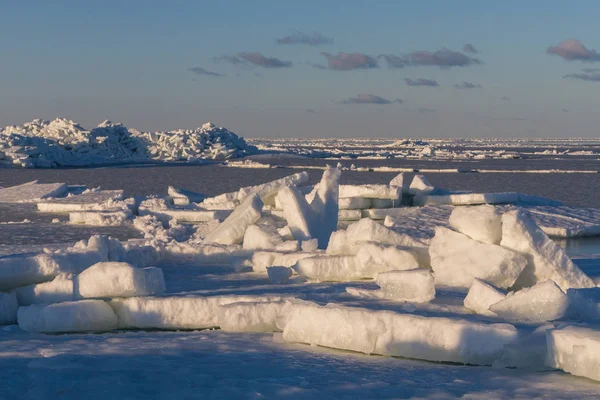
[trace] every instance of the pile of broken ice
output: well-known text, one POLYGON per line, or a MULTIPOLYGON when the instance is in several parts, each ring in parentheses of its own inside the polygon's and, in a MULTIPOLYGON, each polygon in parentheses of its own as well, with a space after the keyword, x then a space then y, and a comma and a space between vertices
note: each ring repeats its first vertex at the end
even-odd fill
POLYGON ((166 132, 141 132, 106 121, 90 131, 86 130, 76 123, 66 119, 58 118, 52 121, 35 120, 22 126, 8 126, 0 130, 0 164, 14 165, 23 167, 44 168, 60 166, 80 166, 111 163, 134 162, 153 160, 166 161, 192 161, 204 159, 222 160, 254 153, 256 148, 247 144, 242 138, 224 128, 208 123, 194 130, 178 130, 166 132))
POLYGON ((387 185, 340 185, 340 169, 328 168, 317 186, 307 186, 306 172, 211 198, 171 187, 168 197, 156 197, 134 204, 117 195, 88 192, 86 199, 70 198, 41 200, 39 209, 81 213, 107 211, 109 204, 129 213, 126 217, 145 234, 145 241, 123 243, 97 236, 66 251, 0 258, 0 323, 18 323, 23 330, 37 332, 103 331, 117 329, 195 329, 216 328, 238 332, 274 332, 284 340, 360 352, 433 361, 537 369, 557 368, 600 381, 600 330, 592 324, 600 321, 600 287, 568 258, 524 210, 514 206, 450 207, 448 222, 433 229, 433 236, 415 235, 412 227, 402 225, 404 212, 421 208, 405 206, 431 196, 449 196, 418 175, 410 182, 401 174, 387 185), (185 263, 197 266, 223 264, 265 275, 273 285, 339 281, 372 281, 371 287, 347 285, 339 297, 362 305, 322 304, 285 293, 267 295, 164 295, 165 285, 161 270, 148 265, 185 263), (449 293, 464 304, 445 303, 449 293), (384 224, 376 221, 382 214, 388 217, 384 224), (179 222, 195 222, 194 226, 183 226, 179 222))

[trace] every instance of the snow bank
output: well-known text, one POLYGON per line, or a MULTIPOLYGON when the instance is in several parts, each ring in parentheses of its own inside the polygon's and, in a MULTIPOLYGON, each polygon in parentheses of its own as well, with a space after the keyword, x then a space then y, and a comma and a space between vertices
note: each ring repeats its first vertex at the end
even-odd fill
POLYGON ((206 159, 222 160, 255 153, 256 147, 247 145, 244 139, 225 129, 206 122, 202 127, 192 130, 178 130, 166 132, 140 132, 128 129, 122 125, 106 121, 90 131, 86 130, 76 123, 70 120, 58 118, 52 121, 35 120, 22 126, 9 126, 0 130, 0 145, 3 149, 1 158, 18 166, 43 168, 59 166, 78 166, 154 160, 165 161, 194 161, 206 159))
POLYGON ((470 287, 473 283, 474 278, 479 278, 487 281, 498 287, 505 288, 511 287, 515 282, 527 264, 526 258, 519 254, 496 245, 485 244, 474 240, 462 234, 443 227, 437 227, 429 248, 429 254, 431 258, 431 267, 435 271, 436 284, 459 287, 470 287))
POLYGON ((497 211, 495 207, 488 205, 473 207, 455 207, 451 214, 449 220, 450 225, 459 232, 468 236, 473 239, 484 243, 493 244, 500 244, 502 237, 502 229, 501 216, 497 211))
POLYGON ((28 332, 52 333, 73 332, 80 332, 103 331, 112 330, 117 328, 117 318, 111 307, 106 302, 99 300, 80 300, 82 301, 66 302, 48 305, 33 305, 19 308, 18 313, 18 324, 21 329, 28 332))
POLYGON ((377 354, 426 360, 463 363, 482 365, 491 365, 501 353, 503 346, 516 340, 518 335, 515 328, 508 324, 486 324, 457 319, 418 316, 387 311, 376 311, 330 305, 326 307, 306 304, 294 306, 288 316, 277 324, 282 328, 284 340, 372 354, 377 354))
POLYGON ((506 212, 502 217, 502 238, 501 245, 506 248, 522 254, 527 258, 527 265, 515 283, 515 287, 519 288, 528 287, 548 279, 552 280, 565 291, 570 288, 595 287, 594 281, 571 261, 562 248, 557 245, 524 213, 518 210, 506 212))
MULTIPOLYGON (((0 203, 9 203, 34 202, 43 199, 60 196, 66 193, 68 188, 66 184, 62 183, 54 183, 42 184, 37 181, 34 181, 19 185, 0 189, 0 203)), ((0 133, 0 138, 2 137, 0 133)))
POLYGON ((234 211, 231 215, 224 220, 217 228, 205 237, 205 243, 218 243, 227 245, 234 244, 241 244, 243 240, 246 229, 251 225, 257 222, 262 215, 262 211, 263 203, 257 194, 252 194, 247 197, 234 211))
POLYGON ((121 262, 101 262, 90 267, 76 277, 76 282, 78 294, 81 298, 105 298, 120 297, 143 296, 159 294, 165 292, 165 284, 163 274, 161 269, 153 267, 143 268, 136 268, 127 263, 121 262))
POLYGON ((402 301, 422 303, 432 301, 435 297, 435 289, 434 278, 428 270, 420 269, 414 269, 406 271, 391 271, 378 274, 376 278, 376 282, 381 289, 381 292, 384 298, 396 301, 402 301))
POLYGON ((480 279, 474 278, 468 293, 464 300, 464 306, 469 309, 479 314, 487 316, 496 316, 496 314, 489 310, 490 306, 506 298, 506 294, 500 290, 480 279))
POLYGON ((194 297, 164 297, 160 298, 150 297, 137 297, 118 299, 114 299, 110 303, 118 317, 118 328, 163 329, 203 329, 221 326, 218 312, 219 306, 239 302, 268 302, 281 301, 282 297, 272 296, 235 296, 194 297))
POLYGON ((513 321, 522 321, 541 322, 557 320, 565 316, 569 307, 568 297, 551 279, 537 284, 529 288, 525 288, 515 292, 510 292, 505 298, 490 306, 490 311, 505 319, 513 321))
POLYGON ((0 292, 0 325, 13 324, 17 322, 17 313, 19 306, 15 292, 3 293, 5 292, 0 292))
POLYGON ((568 326, 561 329, 554 329, 548 330, 546 334, 547 344, 547 354, 546 363, 549 367, 558 368, 577 376, 581 376, 600 381, 600 331, 584 327, 568 326))
POLYGON ((75 291, 73 275, 64 273, 56 276, 52 281, 48 282, 21 287, 16 289, 17 298, 20 305, 22 306, 26 306, 34 304, 49 304, 75 300, 75 291))

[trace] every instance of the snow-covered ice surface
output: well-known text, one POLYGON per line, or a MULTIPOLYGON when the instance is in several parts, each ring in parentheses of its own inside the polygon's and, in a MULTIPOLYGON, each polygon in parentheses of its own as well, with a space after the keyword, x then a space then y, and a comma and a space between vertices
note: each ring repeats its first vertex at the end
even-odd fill
MULTIPOLYGON (((114 299, 111 303, 121 329, 109 333, 48 335, 24 332, 15 325, 0 327, 0 398, 81 398, 81 393, 90 398, 451 398, 597 398, 600 383, 547 368, 543 361, 546 345, 542 322, 514 317, 515 322, 487 313, 480 315, 463 305, 468 289, 436 286, 434 300, 429 294, 416 303, 394 295, 407 282, 400 271, 381 276, 379 283, 393 292, 390 299, 372 294, 381 289, 374 280, 379 272, 421 268, 417 273, 429 278, 427 247, 438 225, 449 229, 452 206, 405 207, 378 211, 394 210, 394 215, 376 222, 338 221, 339 236, 347 242, 337 250, 347 263, 320 262, 345 282, 307 281, 289 269, 302 259, 327 255, 314 241, 294 242, 274 203, 265 205, 260 216, 258 203, 250 198, 247 216, 234 218, 220 229, 228 244, 202 242, 218 225, 218 220, 186 226, 174 222, 162 223, 149 216, 125 220, 123 226, 77 226, 66 224, 66 215, 37 213, 34 204, 0 205, 0 220, 10 233, 0 232, 0 253, 54 251, 94 233, 109 233, 123 240, 125 250, 112 250, 112 261, 141 262, 135 267, 158 266, 162 272, 167 293, 154 297, 114 299), (533 354, 532 368, 523 369, 514 355, 533 354), (353 335, 356 346, 347 345, 345 333, 360 334, 366 328, 365 340, 353 335), (371 266, 370 274, 347 274, 361 269, 365 263, 371 266), (33 233, 18 240, 18 234, 27 228, 33 233), (455 365, 454 361, 497 366, 455 365), (221 326, 221 330, 193 330, 221 326), (308 346, 297 342, 340 348, 308 346), (363 243, 362 235, 376 243, 363 243), (185 331, 163 332, 173 328, 185 331), (351 322, 356 314, 360 323, 351 322), (517 369, 499 368, 516 365, 517 369)), ((65 182, 125 191, 124 195, 167 195, 169 185, 209 196, 234 192, 236 197, 212 204, 236 203, 240 187, 255 186, 299 172, 285 168, 235 169, 216 166, 180 167, 111 168, 87 170, 35 170, 28 180, 43 177, 42 182, 65 182), (116 185, 120 176, 142 176, 116 185)), ((588 234, 600 223, 600 211, 591 208, 524 205, 523 209, 543 230, 558 236, 573 236, 577 229, 587 229, 588 234)), ((593 238, 557 240, 579 267, 593 279, 600 277, 600 240, 593 238)), ((84 325, 67 327, 69 331, 113 329, 115 323, 105 306, 78 313, 76 303, 64 303, 68 313, 79 316, 84 325), (85 318, 96 313, 105 327, 86 326, 85 318)), ((472 238, 497 243, 497 227, 487 212, 472 223, 486 225, 486 234, 474 235, 469 211, 453 224, 472 238)), ((387 185, 398 173, 342 171, 341 185, 387 185)), ((22 327, 60 332, 65 329, 52 308, 44 313, 35 306, 22 327)), ((69 290, 68 280, 22 292, 22 297, 60 295, 69 290)), ((583 376, 577 366, 579 352, 570 352, 568 345, 560 344, 561 368, 583 376)), ((504 296, 479 291, 472 306, 482 313, 504 296)), ((10 176, 0 171, 0 184, 8 187, 13 175, 33 171, 10 169, 10 176)), ((561 329, 565 323, 581 324, 564 315, 549 328, 561 329)), ((321 171, 310 170, 307 184, 319 183, 321 171)), ((365 200, 344 201, 347 208, 364 208, 365 200)), ((139 200, 123 204, 135 217, 139 200)), ((513 209, 515 205, 496 206, 499 216, 513 209)), ((166 204, 167 209, 184 209, 192 204, 166 204)), ((492 191, 515 191, 514 187, 498 187, 492 191)), ((435 177, 424 173, 434 186, 439 184, 435 177)), ((362 187, 348 193, 366 195, 362 187)), ((298 191, 303 197, 308 193, 303 186, 298 191)), ((594 338, 586 347, 595 350, 594 338)), ((556 313, 542 319, 556 319, 556 313)), ((484 192, 483 186, 470 189, 484 192)))

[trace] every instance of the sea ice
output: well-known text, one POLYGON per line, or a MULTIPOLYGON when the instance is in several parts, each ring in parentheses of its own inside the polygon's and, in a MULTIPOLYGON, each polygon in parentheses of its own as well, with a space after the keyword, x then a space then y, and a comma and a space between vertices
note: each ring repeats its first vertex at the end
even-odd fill
POLYGON ((159 294, 165 292, 165 284, 163 274, 161 269, 153 267, 143 268, 136 268, 127 263, 121 262, 101 262, 90 267, 76 277, 76 283, 78 294, 81 298, 107 298, 120 297, 143 296, 159 294))
POLYGON ((310 206, 314 214, 314 221, 315 225, 312 227, 314 231, 312 236, 318 240, 318 247, 321 249, 326 249, 331 235, 337 228, 339 207, 338 208, 339 190, 339 183, 341 172, 339 168, 327 168, 324 172, 315 196, 310 206))
POLYGON ((457 319, 419 316, 388 311, 379 311, 330 305, 326 307, 310 304, 294 305, 287 318, 280 320, 284 340, 372 354, 377 354, 442 362, 452 362, 482 365, 491 365, 501 353, 503 346, 516 340, 518 336, 517 330, 511 324, 486 324, 457 319))
POLYGON ((368 184, 364 185, 339 185, 339 198, 353 198, 358 197, 374 199, 383 199, 400 200, 402 196, 402 188, 400 187, 390 185, 368 184))
POLYGON ((14 291, 6 293, 0 291, 0 325, 13 324, 17 322, 17 312, 19 305, 16 295, 14 291))
POLYGON ((464 300, 464 306, 469 309, 479 314, 487 316, 496 316, 496 314, 489 310, 490 306, 506 298, 506 293, 504 293, 499 289, 475 277, 468 293, 464 300))
POLYGON ((410 248, 395 246, 384 246, 371 242, 361 246, 356 255, 357 259, 364 269, 378 270, 382 272, 396 270, 410 270, 419 268, 418 258, 414 251, 410 248))
POLYGON ((502 238, 501 245, 506 248, 522 254, 527 258, 527 265, 515 283, 515 287, 520 288, 532 286, 536 283, 551 279, 564 291, 570 288, 595 287, 593 280, 577 267, 566 254, 564 250, 551 240, 526 214, 519 210, 514 210, 506 213, 502 216, 502 238))
POLYGON ((257 194, 265 205, 275 205, 275 197, 279 191, 279 190, 289 186, 300 186, 308 181, 308 173, 304 171, 273 181, 260 185, 241 188, 238 192, 237 200, 241 202, 252 194, 257 194))
POLYGON ((435 289, 434 278, 428 270, 422 269, 415 269, 404 271, 391 271, 377 274, 376 282, 381 289, 381 292, 384 298, 396 301, 402 301, 422 303, 432 301, 435 297, 435 289))
POLYGON ((562 290, 552 280, 548 280, 527 288, 515 292, 511 292, 502 300, 490 306, 490 311, 505 319, 513 321, 518 321, 543 322, 556 320, 564 317, 567 313, 569 302, 568 298, 562 290))
POLYGON ((18 311, 18 324, 21 329, 28 332, 52 333, 73 332, 80 332, 103 331, 112 330, 117 328, 117 318, 112 308, 105 302, 101 300, 82 300, 80 301, 65 302, 47 305, 42 304, 20 307, 18 311))
POLYGON ((581 376, 598 381, 600 381, 600 331, 586 327, 567 326, 560 329, 554 329, 548 330, 546 334, 547 342, 547 352, 546 363, 549 367, 558 368, 577 376, 581 376))
POLYGON ((16 289, 16 292, 19 305, 24 306, 35 304, 49 304, 75 300, 74 291, 74 280, 73 275, 62 273, 55 277, 52 281, 48 282, 25 286, 16 289))
POLYGON ((295 240, 308 240, 314 238, 315 227, 317 223, 314 213, 309 204, 297 188, 291 187, 285 187, 278 192, 278 200, 281 204, 283 209, 285 218, 295 240))
POLYGON ((433 193, 436 189, 428 180, 424 175, 416 174, 413 178, 411 182, 408 190, 411 195, 416 195, 420 196, 427 195, 433 193))
POLYGON ((284 243, 275 226, 265 225, 250 225, 246 230, 243 241, 243 248, 249 250, 270 250, 284 243))
POLYGON ((283 284, 287 283, 293 272, 291 268, 283 266, 272 266, 267 268, 268 277, 270 282, 276 284, 283 284))
POLYGON ((339 210, 357 210, 366 209, 371 207, 372 202, 370 198, 358 197, 349 197, 345 198, 339 198, 339 210))
POLYGON ((435 235, 430 244, 429 250, 431 266, 435 273, 436 284, 459 287, 471 287, 474 278, 479 278, 487 281, 498 287, 507 288, 512 286, 527 263, 527 259, 519 254, 496 245, 487 244, 476 241, 462 234, 443 227, 436 227, 435 235))
POLYGON ((452 212, 449 219, 450 225, 459 232, 468 236, 473 239, 484 243, 493 244, 500 244, 502 237, 502 229, 501 216, 497 211, 495 207, 490 205, 482 205, 474 207, 456 207, 452 212))
POLYGON ((110 303, 118 317, 119 328, 134 328, 145 329, 149 328, 162 329, 203 329, 221 326, 218 314, 219 306, 239 302, 264 302, 281 301, 282 297, 272 296, 239 296, 231 295, 224 296, 200 297, 196 296, 182 297, 135 297, 112 300, 110 303))
POLYGON ((213 231, 205 237, 205 243, 218 243, 227 245, 232 244, 241 244, 243 240, 246 229, 260 219, 262 215, 262 210, 263 204, 260 198, 257 194, 251 194, 234 210, 232 214, 228 217, 213 231))
POLYGON ((298 261, 293 268, 298 274, 314 280, 323 281, 345 281, 373 277, 371 272, 363 269, 355 256, 319 256, 315 257, 304 258, 298 261))
POLYGON ((62 183, 54 183, 42 184, 37 181, 34 181, 12 187, 0 188, 0 203, 9 203, 34 202, 43 199, 60 196, 66 193, 68 188, 66 184, 62 183))
POLYGON ((277 320, 281 318, 285 318, 289 313, 294 305, 300 302, 291 298, 286 300, 267 302, 237 302, 223 305, 218 308, 218 319, 222 330, 230 332, 275 332, 279 330, 277 326, 277 320))

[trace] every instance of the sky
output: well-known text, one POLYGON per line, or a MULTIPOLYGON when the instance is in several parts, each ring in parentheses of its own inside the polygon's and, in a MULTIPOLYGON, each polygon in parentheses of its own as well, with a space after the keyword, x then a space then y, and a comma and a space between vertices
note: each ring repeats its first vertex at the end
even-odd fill
POLYGON ((597 17, 600 13, 600 3, 594 0, 580 0, 575 4, 553 0, 485 2, 480 0, 358 1, 244 1, 63 1, 0 0, 0 126, 26 123, 35 118, 69 117, 89 129, 108 119, 136 129, 150 131, 198 127, 208 120, 246 137, 599 137, 600 42, 597 17))

